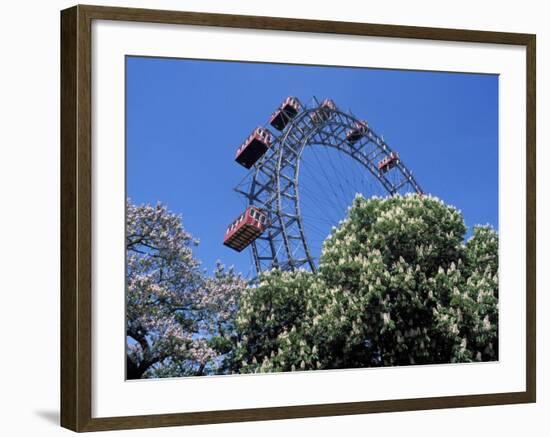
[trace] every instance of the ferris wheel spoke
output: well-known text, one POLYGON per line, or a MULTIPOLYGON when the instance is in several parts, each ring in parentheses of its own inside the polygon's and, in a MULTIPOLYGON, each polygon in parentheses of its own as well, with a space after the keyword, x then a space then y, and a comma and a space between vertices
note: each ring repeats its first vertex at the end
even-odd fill
MULTIPOLYGON (((343 191, 339 182, 335 184, 326 183, 334 179, 328 173, 329 169, 325 168, 326 167, 323 162, 318 155, 318 151, 316 147, 311 147, 312 154, 315 159, 316 163, 316 169, 321 171, 323 179, 324 178, 323 182, 321 186, 328 188, 328 192, 332 195, 332 199, 338 204, 338 209, 344 207, 338 188, 343 191)), ((330 160, 328 161, 332 164, 330 160)))
POLYGON ((328 162, 334 176, 332 178, 336 183, 339 189, 339 196, 341 193, 340 202, 343 211, 345 211, 347 206, 346 203, 346 193, 347 191, 344 185, 347 181, 348 176, 346 172, 339 171, 336 167, 334 157, 330 156, 328 147, 322 147, 318 149, 321 149, 324 153, 326 162, 328 162))
MULTIPOLYGON (((320 180, 317 176, 315 171, 308 165, 304 165, 302 167, 305 171, 305 176, 310 177, 314 182, 314 186, 318 188, 317 193, 313 188, 308 186, 308 184, 300 184, 300 191, 304 192, 307 196, 313 198, 316 204, 321 204, 330 206, 332 208, 326 212, 332 214, 333 214, 343 206, 339 201, 339 197, 333 186, 327 185, 325 181, 330 181, 330 179, 320 180)), ((306 161, 302 161, 303 164, 306 161)))

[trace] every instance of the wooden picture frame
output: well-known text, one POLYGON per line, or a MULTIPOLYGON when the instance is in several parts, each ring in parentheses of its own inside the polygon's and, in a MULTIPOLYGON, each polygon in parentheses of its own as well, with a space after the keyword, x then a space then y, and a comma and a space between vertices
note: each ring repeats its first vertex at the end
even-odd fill
POLYGON ((535 142, 536 80, 535 76, 536 36, 528 34, 479 31, 279 18, 88 6, 75 6, 61 12, 61 425, 77 432, 168 426, 358 414, 536 402, 536 396, 536 242, 536 197, 535 142), (92 107, 91 79, 92 45, 91 27, 93 20, 106 20, 287 31, 419 39, 442 41, 485 43, 522 46, 526 48, 526 146, 527 171, 526 188, 526 323, 526 390, 521 392, 341 403, 199 412, 92 418, 92 234, 92 186, 91 125, 92 107))

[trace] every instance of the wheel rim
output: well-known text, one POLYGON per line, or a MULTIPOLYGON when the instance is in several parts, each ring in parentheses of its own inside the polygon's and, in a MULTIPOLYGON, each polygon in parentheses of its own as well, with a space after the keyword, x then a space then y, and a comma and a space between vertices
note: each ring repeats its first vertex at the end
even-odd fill
POLYGON ((270 225, 267 230, 252 243, 254 266, 258 275, 262 272, 275 268, 283 270, 293 270, 304 268, 315 272, 317 267, 315 254, 311 250, 301 208, 300 191, 300 172, 303 154, 307 147, 324 146, 345 154, 353 159, 379 183, 385 193, 389 195, 403 194, 409 192, 422 194, 423 190, 400 158, 388 172, 379 172, 378 162, 396 152, 370 127, 365 128, 363 135, 354 143, 349 142, 346 137, 348 131, 356 126, 361 121, 351 114, 335 109, 322 108, 317 100, 313 99, 311 104, 303 106, 301 111, 286 126, 280 134, 274 134, 274 140, 269 150, 254 165, 247 176, 235 189, 239 193, 245 197, 248 205, 262 208, 267 214, 270 225), (326 114, 323 120, 316 118, 314 114, 326 114))

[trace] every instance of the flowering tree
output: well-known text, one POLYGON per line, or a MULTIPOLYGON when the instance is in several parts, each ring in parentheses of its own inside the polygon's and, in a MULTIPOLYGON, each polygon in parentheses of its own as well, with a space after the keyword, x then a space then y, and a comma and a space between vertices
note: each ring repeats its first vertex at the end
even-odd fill
POLYGON ((200 375, 219 372, 223 369, 227 352, 227 344, 233 334, 233 320, 240 291, 246 287, 244 281, 231 270, 227 271, 222 265, 218 265, 213 277, 206 277, 200 268, 200 264, 193 256, 192 249, 198 242, 183 229, 180 216, 170 213, 164 205, 134 205, 128 200, 126 228, 127 266, 126 320, 127 338, 127 377, 131 379, 150 377, 200 375))
POLYGON ((318 275, 302 271, 291 273, 271 272, 263 276, 258 287, 248 289, 243 295, 236 321, 239 340, 233 357, 243 372, 341 368, 497 360, 498 353, 498 236, 490 227, 476 227, 471 238, 464 244, 466 228, 460 212, 435 198, 410 195, 402 197, 364 199, 358 195, 346 218, 324 243, 318 275))

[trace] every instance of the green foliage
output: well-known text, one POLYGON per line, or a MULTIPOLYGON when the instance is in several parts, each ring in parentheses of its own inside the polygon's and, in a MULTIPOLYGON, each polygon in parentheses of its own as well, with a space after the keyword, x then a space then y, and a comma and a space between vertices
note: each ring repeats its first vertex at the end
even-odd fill
POLYGON ((307 290, 315 286, 316 277, 306 272, 291 273, 275 270, 262 278, 259 288, 250 288, 241 295, 240 307, 236 320, 236 328, 237 332, 243 333, 237 346, 235 356, 240 372, 253 371, 264 362, 264 358, 270 358, 265 363, 280 369, 291 370, 292 366, 299 366, 301 361, 300 356, 300 344, 293 344, 294 340, 300 340, 296 335, 297 331, 303 332, 302 319, 307 309, 307 302, 304 298, 303 290, 307 290), (261 358, 261 363, 257 362, 257 358, 261 358))
POLYGON ((256 372, 481 361, 498 360, 498 235, 489 227, 476 227, 468 242, 464 243, 466 227, 459 211, 435 198, 412 195, 402 197, 374 198, 367 200, 358 195, 349 211, 347 217, 325 242, 317 275, 304 271, 282 273, 275 270, 263 275, 259 286, 246 290, 237 314, 236 329, 239 339, 234 354, 234 371, 256 372))

